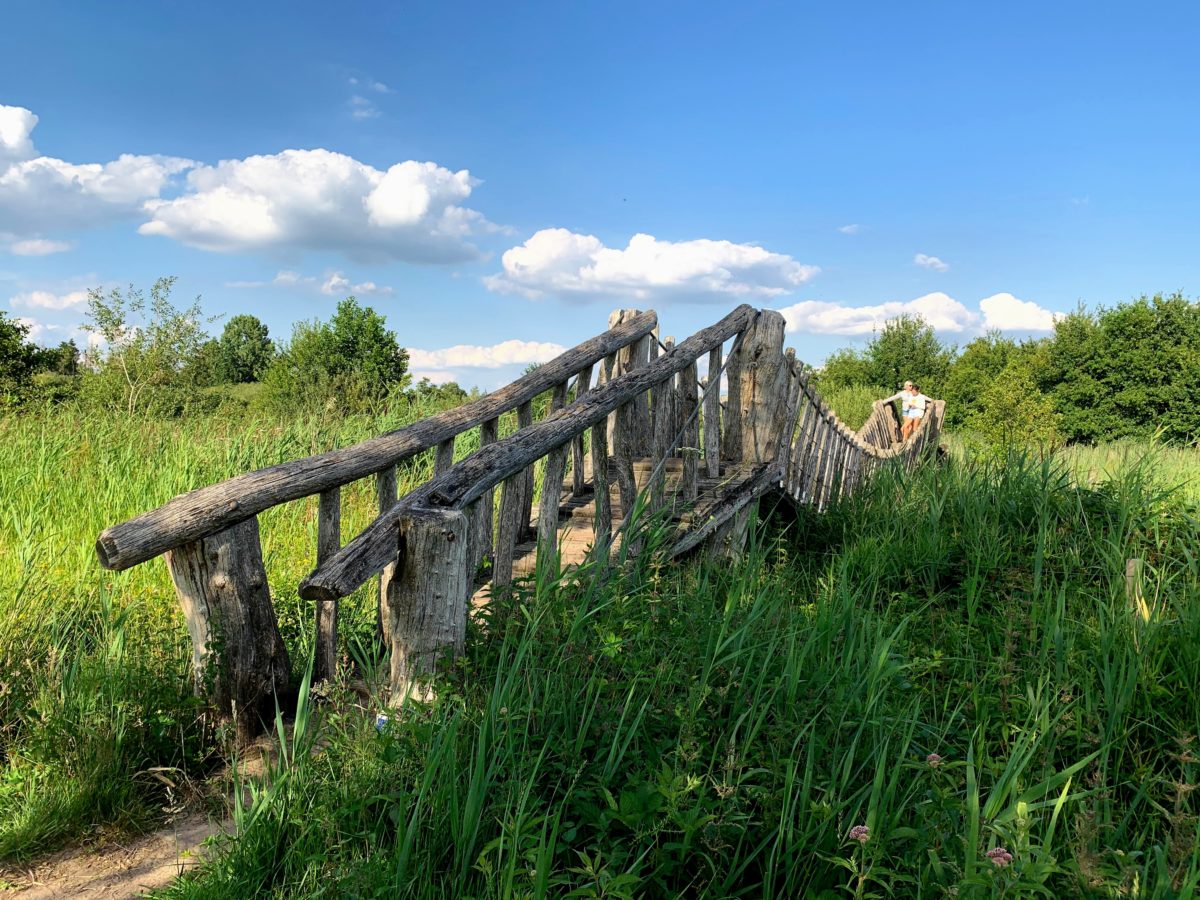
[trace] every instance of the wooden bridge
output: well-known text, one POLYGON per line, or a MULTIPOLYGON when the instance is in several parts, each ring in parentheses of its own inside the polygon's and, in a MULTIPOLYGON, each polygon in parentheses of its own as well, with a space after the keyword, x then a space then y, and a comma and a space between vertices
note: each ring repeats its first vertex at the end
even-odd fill
POLYGON ((252 737, 288 686, 290 665, 271 602, 260 546, 258 514, 276 505, 319 495, 316 567, 300 585, 300 595, 315 603, 315 680, 332 675, 336 661, 338 600, 379 574, 379 630, 391 653, 391 698, 396 704, 420 687, 441 655, 462 652, 469 604, 533 568, 539 555, 555 554, 564 565, 578 562, 589 552, 604 560, 622 542, 637 553, 631 510, 645 510, 674 526, 670 558, 696 550, 733 555, 741 550, 756 499, 773 490, 818 511, 859 488, 883 464, 914 464, 937 443, 945 404, 936 400, 916 432, 903 442, 893 406, 879 402, 863 427, 854 432, 839 421, 809 384, 808 372, 784 346, 784 322, 780 313, 743 306, 679 344, 658 340, 656 313, 622 309, 611 314, 608 329, 492 394, 360 444, 269 467, 189 492, 100 534, 96 546, 101 565, 118 571, 162 555, 167 562, 190 632, 197 687, 217 714, 233 714, 241 737, 252 737), (374 478, 380 514, 361 534, 341 546, 340 489, 362 478, 374 478), (434 478, 397 499, 397 464, 429 450, 434 452, 434 478), (455 438, 478 427, 480 449, 454 463, 455 438), (500 416, 516 410, 517 430, 501 439, 500 416), (535 422, 535 399, 549 392, 545 415, 535 422), (698 380, 698 362, 707 359, 707 379, 698 380))

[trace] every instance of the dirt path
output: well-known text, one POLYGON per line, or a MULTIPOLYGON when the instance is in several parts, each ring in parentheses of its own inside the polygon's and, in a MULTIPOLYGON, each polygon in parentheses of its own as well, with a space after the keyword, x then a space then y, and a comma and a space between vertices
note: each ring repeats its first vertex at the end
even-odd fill
POLYGON ((151 889, 164 887, 180 874, 203 861, 206 850, 202 845, 205 839, 214 834, 232 829, 232 822, 211 821, 207 816, 198 814, 187 817, 172 826, 150 834, 92 848, 70 848, 39 860, 28 868, 6 867, 0 870, 0 894, 26 900, 37 898, 85 898, 92 900, 133 897, 151 889))

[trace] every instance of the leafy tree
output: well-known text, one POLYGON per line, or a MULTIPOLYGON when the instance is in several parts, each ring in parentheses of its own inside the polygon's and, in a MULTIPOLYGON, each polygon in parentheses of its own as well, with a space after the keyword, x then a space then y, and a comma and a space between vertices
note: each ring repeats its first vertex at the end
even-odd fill
POLYGON ((268 369, 264 382, 268 402, 281 409, 335 407, 346 410, 371 409, 407 382, 408 353, 398 343, 394 332, 387 330, 385 319, 369 307, 361 307, 353 296, 338 304, 335 314, 327 324, 314 321, 296 323, 290 340, 268 369))
POLYGON ((218 372, 221 380, 228 383, 247 383, 260 381, 265 374, 275 354, 275 348, 266 325, 253 315, 240 314, 233 317, 226 323, 219 341, 219 357, 218 372))
POLYGON ((0 403, 14 403, 20 400, 28 386, 30 376, 36 367, 37 355, 37 348, 26 340, 29 330, 26 325, 7 316, 4 312, 0 312, 0 403))
POLYGON ((185 373, 186 366, 196 356, 205 340, 199 297, 184 310, 173 306, 170 296, 177 278, 165 277, 157 280, 151 288, 149 297, 132 285, 125 291, 114 289, 107 294, 97 288, 89 291, 87 330, 102 337, 107 349, 90 351, 87 360, 90 370, 83 384, 85 397, 103 407, 122 410, 129 414, 144 412, 177 414, 195 399, 199 387, 185 373))
POLYGON ((36 371, 62 376, 78 376, 80 352, 78 347, 73 339, 60 342, 55 348, 49 348, 37 347, 35 355, 35 367, 36 371))
POLYGON ((850 348, 842 348, 829 355, 816 375, 816 384, 823 393, 850 388, 871 385, 871 374, 866 354, 850 348))
POLYGON ((881 385, 891 391, 897 390, 906 379, 918 383, 923 392, 933 397, 940 397, 955 355, 955 348, 946 347, 939 341, 932 327, 919 316, 905 314, 886 322, 882 331, 871 340, 864 353, 869 384, 881 385))
POLYGON ((952 425, 962 425, 979 409, 982 394, 995 384, 1016 350, 1016 343, 996 330, 968 343, 951 367, 946 379, 942 394, 946 402, 946 421, 952 425))
POLYGON ((1006 365, 979 393, 966 420, 967 426, 997 451, 1013 445, 1036 446, 1047 450, 1062 442, 1062 420, 1052 400, 1039 389, 1035 373, 1038 368, 1038 348, 1034 347, 1028 352, 1012 352, 1006 365))
POLYGON ((1200 435, 1200 304, 1178 293, 1167 296, 1159 295, 1091 313, 1080 310, 1057 322, 1042 380, 1062 417, 1064 433, 1069 440, 1091 442, 1129 437, 1147 439, 1158 433, 1172 442, 1195 442, 1200 435))

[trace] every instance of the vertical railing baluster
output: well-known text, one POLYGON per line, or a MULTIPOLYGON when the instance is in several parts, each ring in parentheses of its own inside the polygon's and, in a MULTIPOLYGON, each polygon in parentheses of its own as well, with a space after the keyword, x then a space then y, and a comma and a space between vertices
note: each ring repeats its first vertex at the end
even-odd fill
MULTIPOLYGON (((574 496, 580 496, 585 492, 587 476, 585 434, 581 432, 572 442, 572 492, 574 496)), ((577 401, 589 392, 592 367, 588 366, 577 374, 575 382, 575 400, 577 401)))
POLYGON ((703 426, 704 434, 706 473, 709 478, 717 478, 720 474, 721 430, 720 399, 720 383, 722 359, 722 349, 719 345, 709 352, 707 381, 703 412, 704 420, 703 426))
POLYGON ((698 495, 698 479, 700 428, 698 413, 698 391, 697 366, 694 360, 679 374, 679 416, 682 420, 682 438, 683 470, 682 493, 686 502, 696 501, 698 495))
MULTIPOLYGON (((390 646, 391 639, 390 630, 390 618, 387 602, 388 592, 396 571, 396 562, 388 564, 380 573, 377 609, 377 634, 386 647, 390 646)), ((382 514, 390 509, 397 502, 397 470, 394 464, 376 473, 377 510, 382 514)))
POLYGON ((440 475, 452 467, 454 457, 455 439, 453 436, 437 444, 434 471, 435 476, 440 475))
MULTIPOLYGON (((535 463, 530 465, 520 476, 521 491, 520 498, 521 511, 518 521, 517 541, 521 541, 529 531, 532 512, 532 504, 534 492, 535 463)), ((527 401, 519 406, 517 412, 517 419, 518 431, 533 425, 533 410, 532 401, 527 401)))
MULTIPOLYGON (((336 676, 337 660, 337 633, 338 601, 316 601, 316 635, 313 679, 318 683, 336 676)), ((341 548, 340 504, 341 487, 334 487, 320 493, 318 507, 317 560, 318 568, 341 548)))
MULTIPOLYGON (((538 537, 537 541, 539 553, 552 553, 557 551, 560 503, 568 449, 566 444, 550 452, 546 459, 538 521, 538 537)), ((567 383, 563 382, 554 388, 550 408, 551 414, 566 405, 567 393, 567 383)))
POLYGON ((602 421, 591 428, 591 452, 595 507, 594 514, 594 545, 602 558, 606 558, 611 540, 612 522, 611 497, 608 476, 609 471, 607 442, 608 426, 606 421, 602 421))

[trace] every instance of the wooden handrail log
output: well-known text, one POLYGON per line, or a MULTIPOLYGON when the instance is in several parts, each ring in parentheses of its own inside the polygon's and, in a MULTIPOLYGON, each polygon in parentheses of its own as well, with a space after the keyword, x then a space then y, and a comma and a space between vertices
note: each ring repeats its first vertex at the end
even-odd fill
POLYGON ((529 401, 614 352, 650 333, 657 325, 657 315, 650 310, 580 344, 501 389, 478 400, 358 444, 250 472, 181 495, 158 508, 104 530, 95 542, 100 565, 118 571, 142 563, 178 546, 215 534, 268 508, 344 485, 393 465, 529 401))
POLYGON ((497 485, 603 420, 607 415, 683 369, 699 357, 748 328, 758 313, 753 307, 743 304, 717 323, 692 336, 652 362, 609 381, 541 421, 479 451, 411 493, 377 519, 343 549, 313 571, 300 585, 300 596, 310 600, 333 600, 347 595, 397 557, 397 522, 407 510, 422 507, 462 509, 497 485))

